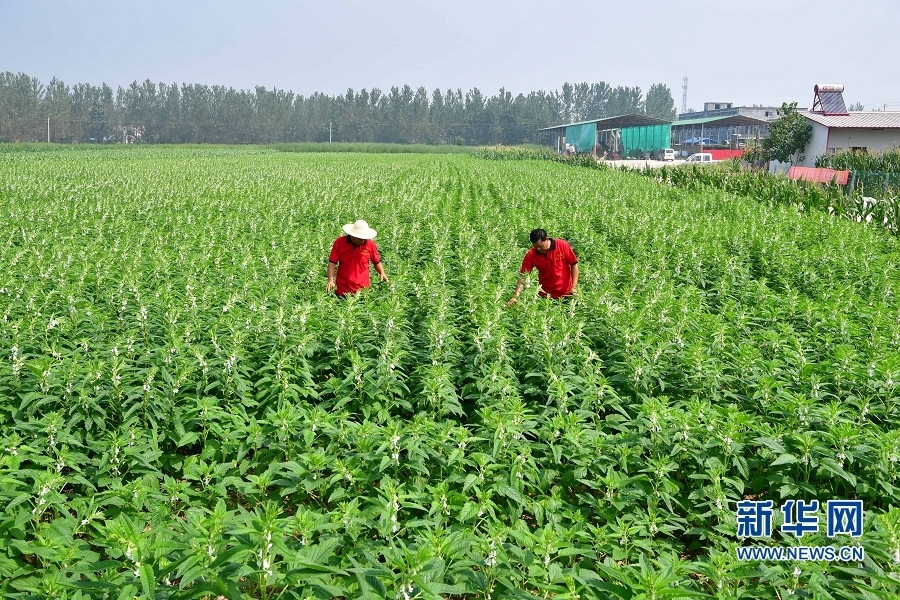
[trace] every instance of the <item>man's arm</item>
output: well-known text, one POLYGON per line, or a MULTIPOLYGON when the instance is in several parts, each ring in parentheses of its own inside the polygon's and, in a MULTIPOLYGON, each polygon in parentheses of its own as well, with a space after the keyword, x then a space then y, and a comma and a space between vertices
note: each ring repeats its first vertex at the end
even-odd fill
POLYGON ((528 251, 523 259, 516 285, 514 296, 507 302, 506 306, 507 308, 516 302, 521 293, 524 288, 527 273, 531 272, 534 267, 531 251, 528 251))
POLYGON ((378 261, 380 262, 375 263, 375 269, 379 276, 382 282, 387 282, 388 280, 382 264, 382 262, 378 261))
POLYGON ((388 279, 385 273, 377 246, 376 242, 369 240, 367 244, 371 252, 371 260, 377 273, 380 277, 380 281, 387 283, 388 279))
POLYGON ((336 285, 335 280, 335 266, 337 265, 329 260, 327 270, 327 275, 326 292, 330 292, 335 289, 336 285))
POLYGON ((566 246, 566 252, 570 268, 570 272, 572 283, 571 294, 577 294, 577 285, 579 277, 579 273, 578 260, 570 244, 567 241, 566 246))
POLYGON ((506 307, 510 306, 517 301, 521 293, 524 288, 526 275, 525 273, 521 273, 517 280, 514 296, 507 302, 506 307))

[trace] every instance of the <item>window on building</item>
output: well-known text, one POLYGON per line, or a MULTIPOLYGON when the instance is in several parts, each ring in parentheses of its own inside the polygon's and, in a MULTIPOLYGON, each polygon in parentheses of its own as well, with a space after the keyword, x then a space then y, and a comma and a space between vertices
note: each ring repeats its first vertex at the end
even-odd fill
POLYGON ((865 154, 867 153, 867 147, 852 147, 850 148, 851 152, 865 154))
POLYGON ((834 147, 830 147, 827 151, 827 154, 834 154, 841 150, 841 148, 834 147))
POLYGON ((767 117, 771 116, 771 111, 765 111, 765 116, 767 117))

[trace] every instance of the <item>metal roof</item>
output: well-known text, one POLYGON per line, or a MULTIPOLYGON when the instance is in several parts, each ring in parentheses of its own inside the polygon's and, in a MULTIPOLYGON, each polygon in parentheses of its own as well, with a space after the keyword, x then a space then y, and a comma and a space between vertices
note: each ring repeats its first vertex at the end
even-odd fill
POLYGON ((900 128, 900 111, 852 111, 847 115, 828 116, 807 111, 801 111, 800 114, 810 120, 830 128, 900 128))
POLYGON ((673 126, 711 125, 717 127, 747 126, 760 125, 767 125, 771 122, 743 115, 726 115, 728 116, 710 117, 691 119, 679 120, 672 123, 673 126))
POLYGON ((630 114, 628 115, 623 115, 553 126, 540 129, 537 131, 544 131, 563 128, 571 126, 583 125, 592 123, 596 123, 599 130, 612 129, 618 129, 635 126, 649 125, 670 124, 672 121, 640 114, 630 114))

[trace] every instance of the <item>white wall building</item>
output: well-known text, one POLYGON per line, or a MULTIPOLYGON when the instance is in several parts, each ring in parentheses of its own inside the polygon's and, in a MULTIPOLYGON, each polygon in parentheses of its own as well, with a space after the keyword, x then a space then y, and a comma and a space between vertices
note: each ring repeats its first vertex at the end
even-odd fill
POLYGON ((803 153, 804 159, 796 164, 803 166, 814 166, 815 159, 819 156, 844 151, 881 152, 900 146, 900 112, 852 111, 845 115, 826 115, 803 110, 800 114, 805 117, 812 127, 812 138, 803 153))
MULTIPOLYGON (((812 137, 802 153, 803 159, 797 162, 797 166, 814 167, 817 157, 842 151, 851 151, 877 153, 900 146, 900 112, 874 111, 848 111, 843 98, 844 84, 819 84, 814 87, 814 101, 811 110, 802 110, 798 111, 812 127, 812 137)), ((777 172, 787 171, 789 165, 772 161, 770 165, 770 171, 777 172)))

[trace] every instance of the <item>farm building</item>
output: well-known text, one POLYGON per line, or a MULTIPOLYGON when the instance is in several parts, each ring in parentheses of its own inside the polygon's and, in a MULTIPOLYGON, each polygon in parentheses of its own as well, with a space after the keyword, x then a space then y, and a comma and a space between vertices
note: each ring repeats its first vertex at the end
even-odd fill
POLYGON ((900 146, 900 112, 870 111, 853 111, 843 115, 827 115, 811 112, 801 113, 813 127, 813 135, 803 154, 805 158, 797 165, 806 166, 813 166, 816 157, 826 154, 831 154, 843 150, 866 152, 880 152, 900 146))
POLYGON ((768 135, 768 122, 744 115, 735 115, 718 116, 674 121, 671 126, 671 147, 677 150, 683 150, 689 154, 701 151, 703 147, 712 147, 737 149, 741 148, 746 141, 759 139, 768 135))
POLYGON ((879 152, 900 146, 900 111, 847 111, 842 94, 845 87, 841 84, 815 85, 814 90, 815 97, 812 109, 799 112, 812 127, 812 138, 802 154, 804 158, 796 164, 800 166, 813 166, 817 157, 842 151, 879 152))
POLYGON ((700 151, 702 147, 739 148, 747 139, 757 139, 768 135, 768 122, 741 115, 720 116, 674 122, 639 114, 631 114, 550 127, 538 130, 535 136, 535 144, 548 146, 563 153, 568 147, 579 153, 592 152, 599 157, 605 154, 623 157, 645 157, 655 150, 672 148, 690 153, 700 151))
POLYGON ((631 114, 543 128, 535 132, 535 144, 549 146, 560 152, 564 152, 569 144, 575 152, 591 152, 598 156, 617 154, 621 156, 640 156, 648 154, 652 151, 670 147, 671 121, 639 114, 631 114))

